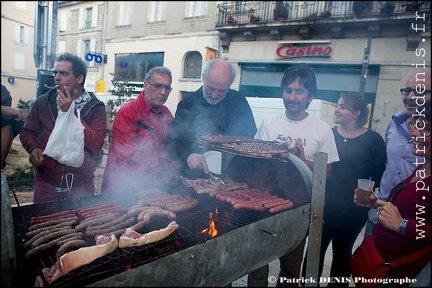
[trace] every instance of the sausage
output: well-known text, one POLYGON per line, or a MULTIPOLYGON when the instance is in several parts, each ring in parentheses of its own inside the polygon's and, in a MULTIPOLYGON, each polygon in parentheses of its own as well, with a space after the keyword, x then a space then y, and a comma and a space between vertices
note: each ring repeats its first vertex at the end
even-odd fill
POLYGON ((31 217, 30 221, 30 225, 33 225, 37 224, 51 220, 57 219, 62 218, 60 219, 68 218, 72 216, 76 216, 76 214, 74 211, 70 210, 66 211, 64 211, 48 215, 41 216, 37 216, 31 217))
POLYGON ((149 217, 147 218, 146 219, 146 220, 139 221, 134 225, 131 227, 134 231, 138 231, 142 229, 143 227, 144 229, 144 226, 148 224, 150 220, 150 217, 149 217))
POLYGON ((67 252, 72 249, 76 249, 82 247, 87 246, 87 245, 86 241, 78 239, 79 240, 71 240, 65 243, 61 246, 60 246, 56 252, 56 256, 55 254, 56 259, 58 259, 67 252))
POLYGON ((100 224, 94 224, 92 223, 88 226, 86 231, 95 230, 101 230, 125 221, 130 217, 126 214, 123 214, 123 215, 112 221, 107 222, 100 224))
POLYGON ((67 242, 67 241, 79 239, 82 239, 83 235, 83 233, 81 232, 78 232, 74 233, 68 234, 54 240, 52 240, 57 242, 56 245, 59 246, 60 246, 67 242))
POLYGON ((257 202, 257 203, 262 205, 278 201, 282 200, 286 200, 277 196, 272 197, 274 198, 267 199, 263 199, 257 202))
POLYGON ((105 208, 119 205, 117 202, 113 201, 109 201, 104 203, 92 205, 81 208, 75 210, 78 216, 81 216, 81 214, 86 212, 93 211, 105 208))
POLYGON ((25 253, 24 257, 27 259, 28 259, 45 250, 47 250, 53 247, 55 247, 57 242, 53 240, 47 243, 40 245, 29 250, 29 251, 25 253))
POLYGON ((99 230, 96 230, 86 231, 85 235, 90 237, 94 237, 98 235, 102 235, 124 228, 129 227, 135 220, 134 216, 127 219, 127 220, 112 226, 111 227, 99 230))
POLYGON ((80 231, 88 227, 88 226, 93 224, 93 225, 106 223, 114 220, 118 218, 118 214, 110 214, 103 216, 94 218, 94 219, 78 224, 75 228, 78 231, 80 231))
POLYGON ((75 233, 76 231, 75 229, 69 228, 71 229, 66 229, 54 232, 43 236, 34 241, 31 245, 30 243, 30 248, 34 248, 44 243, 48 242, 53 239, 66 235, 66 234, 75 233))
MULTIPOLYGON (((149 209, 144 210, 138 214, 137 219, 139 221, 141 221, 144 216, 145 215, 150 212, 152 211, 161 210, 162 210, 162 208, 157 206, 153 206, 155 207, 149 207, 149 209)), ((150 213, 149 216, 151 215, 150 213)))
POLYGON ((278 206, 274 207, 270 209, 269 208, 269 212, 273 214, 274 213, 276 213, 282 211, 287 210, 293 207, 293 203, 291 202, 287 202, 285 203, 284 203, 278 206))
POLYGON ((239 195, 234 195, 230 196, 227 196, 225 202, 231 204, 231 205, 237 201, 249 201, 249 199, 243 196, 239 195))
POLYGON ((242 202, 237 202, 234 204, 233 205, 234 209, 246 209, 258 211, 265 211, 265 208, 261 205, 258 204, 254 202, 248 201, 240 201, 242 202))
POLYGON ((280 205, 285 204, 291 202, 291 201, 284 199, 280 199, 280 200, 264 204, 262 205, 267 209, 268 209, 279 206, 280 205))
POLYGON ((103 214, 111 213, 116 212, 124 212, 128 210, 124 207, 120 206, 112 206, 114 207, 109 207, 98 210, 85 212, 86 213, 82 213, 81 217, 86 218, 84 219, 91 217, 103 214))
POLYGON ((150 208, 149 206, 144 206, 146 207, 140 207, 132 208, 128 209, 127 213, 128 217, 129 215, 130 217, 139 215, 140 213, 150 208))
MULTIPOLYGON (((192 198, 192 200, 188 202, 177 205, 167 207, 167 211, 168 210, 174 213, 178 213, 182 212, 195 208, 198 204, 198 199, 192 198)), ((171 219, 175 219, 175 217, 173 218, 168 218, 171 219)))
POLYGON ((28 248, 34 242, 40 238, 55 232, 67 229, 73 229, 70 227, 56 227, 58 228, 49 229, 42 231, 39 233, 35 235, 25 242, 23 243, 23 247, 26 248, 28 248))
POLYGON ((55 219, 44 222, 30 226, 29 229, 30 230, 35 230, 42 227, 52 226, 57 224, 73 220, 78 220, 78 218, 77 216, 73 216, 71 217, 55 219))
POLYGON ((92 221, 99 218, 105 218, 103 217, 113 216, 115 215, 117 217, 121 214, 117 212, 109 212, 111 213, 107 213, 103 215, 96 215, 86 218, 82 220, 81 220, 80 224, 84 224, 88 222, 92 221))
POLYGON ((80 233, 74 233, 68 234, 58 238, 54 239, 47 243, 43 244, 31 249, 25 254, 25 258, 28 259, 41 252, 45 250, 47 250, 54 247, 63 241, 68 241, 75 237, 77 237, 82 238, 83 234, 79 232, 80 233))
POLYGON ((144 216, 149 217, 147 218, 158 217, 165 217, 169 219, 175 219, 176 217, 175 213, 172 212, 161 208, 159 209, 149 209, 144 211, 139 214, 137 219, 140 221, 144 220, 144 216))
POLYGON ((171 206, 175 206, 183 204, 188 203, 194 199, 192 197, 188 195, 188 196, 183 197, 177 200, 166 204, 164 208, 168 210, 170 209, 167 209, 171 206))
POLYGON ((61 223, 51 226, 43 227, 33 230, 30 231, 25 234, 26 238, 29 238, 34 236, 38 234, 43 231, 50 230, 58 228, 75 225, 77 222, 77 220, 73 220, 69 221, 61 223))

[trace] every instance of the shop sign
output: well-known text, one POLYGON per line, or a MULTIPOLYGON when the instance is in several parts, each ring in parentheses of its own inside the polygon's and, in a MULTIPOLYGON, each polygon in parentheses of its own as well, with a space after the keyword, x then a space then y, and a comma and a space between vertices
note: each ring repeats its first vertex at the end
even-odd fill
POLYGON ((330 41, 319 41, 315 42, 311 41, 301 41, 297 42, 291 41, 285 42, 279 42, 278 47, 276 50, 276 54, 279 59, 302 58, 330 58, 333 51, 331 44, 330 46, 330 41))

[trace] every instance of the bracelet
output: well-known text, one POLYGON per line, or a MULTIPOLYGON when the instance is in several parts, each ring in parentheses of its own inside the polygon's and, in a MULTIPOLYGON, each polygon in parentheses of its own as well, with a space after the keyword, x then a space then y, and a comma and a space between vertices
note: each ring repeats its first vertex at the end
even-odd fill
POLYGON ((406 228, 408 220, 404 219, 403 219, 400 224, 399 227, 399 231, 400 235, 404 236, 405 238, 406 236, 406 228))

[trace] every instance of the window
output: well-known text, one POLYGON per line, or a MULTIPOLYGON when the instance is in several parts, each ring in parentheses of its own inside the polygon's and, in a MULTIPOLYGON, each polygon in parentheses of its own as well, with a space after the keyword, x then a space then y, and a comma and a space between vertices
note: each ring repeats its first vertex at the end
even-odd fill
POLYGON ((15 25, 15 33, 14 38, 15 42, 24 44, 28 44, 29 34, 28 36, 29 31, 25 26, 21 25, 15 25))
POLYGON ((119 54, 115 54, 115 61, 114 78, 118 80, 126 80, 129 82, 143 82, 146 74, 150 69, 154 67, 163 65, 164 56, 164 52, 157 52, 153 53, 141 53, 119 54))
POLYGON ((67 12, 65 11, 61 11, 59 16, 60 26, 59 31, 61 32, 65 32, 67 29, 67 12))
POLYGON ((238 12, 243 12, 245 11, 246 1, 235 1, 235 11, 238 12))
POLYGON ((148 16, 149 22, 161 22, 165 20, 166 3, 161 1, 155 2, 156 1, 151 1, 150 4, 149 14, 148 16))
POLYGON ((190 52, 186 55, 184 69, 184 78, 200 78, 202 66, 202 57, 200 53, 195 51, 194 52, 190 52))
POLYGON ((15 52, 14 63, 14 69, 19 70, 24 70, 25 65, 24 64, 24 60, 25 58, 23 53, 15 52))
POLYGON ((92 26, 92 10, 94 10, 90 7, 91 8, 86 8, 85 28, 91 28, 92 26))
POLYGON ((132 3, 127 1, 121 1, 119 2, 118 3, 119 7, 118 12, 118 21, 117 23, 119 26, 128 25, 130 24, 130 15, 131 7, 132 3))
POLYGON ((80 29, 87 28, 92 28, 97 27, 98 13, 98 6, 92 6, 94 7, 90 7, 83 9, 79 9, 79 13, 78 28, 80 29))
POLYGON ((192 1, 188 3, 189 5, 185 6, 189 9, 188 10, 186 13, 187 17, 190 18, 196 17, 200 17, 204 16, 204 2, 202 1, 192 1))

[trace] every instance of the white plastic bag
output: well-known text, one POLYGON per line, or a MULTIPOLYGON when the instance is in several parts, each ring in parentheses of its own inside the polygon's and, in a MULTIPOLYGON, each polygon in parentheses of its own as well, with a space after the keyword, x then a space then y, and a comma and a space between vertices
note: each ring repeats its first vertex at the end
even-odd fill
POLYGON ((80 119, 80 110, 77 111, 78 117, 76 117, 74 113, 75 107, 75 102, 73 101, 68 111, 64 113, 59 114, 56 120, 54 128, 48 140, 48 142, 43 154, 47 155, 61 163, 70 166, 78 168, 83 164, 84 158, 84 130, 85 128, 80 119))

